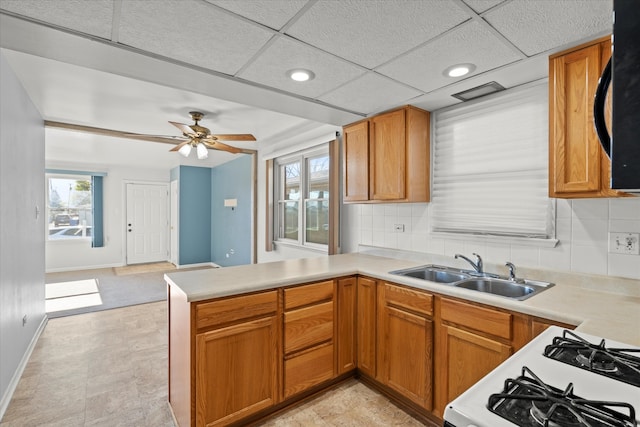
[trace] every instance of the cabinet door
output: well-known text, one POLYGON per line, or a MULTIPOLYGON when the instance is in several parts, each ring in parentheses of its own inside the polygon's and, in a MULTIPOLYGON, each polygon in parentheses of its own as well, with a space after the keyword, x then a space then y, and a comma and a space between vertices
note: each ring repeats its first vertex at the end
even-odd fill
POLYGON ((196 387, 196 427, 226 425, 277 403, 278 389, 278 361, 277 316, 272 316, 196 335, 195 377, 196 387))
POLYGON ((343 197, 344 201, 365 201, 369 199, 369 124, 367 120, 350 126, 344 127, 343 144, 343 178, 344 192, 343 197))
POLYGON ((549 65, 550 112, 549 191, 550 197, 576 198, 583 197, 608 197, 623 196, 624 194, 609 189, 610 161, 600 146, 593 124, 593 100, 599 77, 611 54, 610 40, 603 41, 580 47, 567 53, 551 57, 549 65))
POLYGON ((401 109, 373 117, 370 121, 370 184, 370 200, 401 200, 406 198, 406 133, 405 110, 401 109))
POLYGON ((450 402, 487 374, 510 356, 513 348, 502 343, 452 326, 442 325, 444 349, 440 356, 444 356, 444 372, 446 379, 443 385, 446 389, 445 394, 447 402, 450 402))
POLYGON ((372 378, 376 376, 376 281, 369 278, 359 277, 357 281, 357 342, 357 361, 358 369, 372 378))
POLYGON ((356 295, 356 284, 357 282, 355 277, 346 278, 338 280, 337 305, 337 331, 336 335, 337 339, 337 374, 339 375, 354 369, 356 357, 355 351, 356 347, 355 327, 356 295))
POLYGON ((431 411, 432 405, 432 356, 433 330, 432 321, 394 307, 386 306, 382 317, 383 330, 381 347, 382 351, 382 362, 379 366, 381 381, 385 384, 426 409, 431 411))

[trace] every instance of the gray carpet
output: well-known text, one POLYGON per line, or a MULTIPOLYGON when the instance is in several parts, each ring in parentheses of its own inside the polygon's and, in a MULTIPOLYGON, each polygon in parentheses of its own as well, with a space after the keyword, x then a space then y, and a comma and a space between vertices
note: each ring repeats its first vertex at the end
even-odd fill
POLYGON ((97 269, 52 273, 46 273, 46 283, 55 283, 87 279, 95 278, 102 301, 101 305, 78 308, 48 313, 48 318, 54 318, 116 308, 166 300, 166 283, 164 279, 164 272, 158 272, 124 275, 115 275, 112 268, 97 269))

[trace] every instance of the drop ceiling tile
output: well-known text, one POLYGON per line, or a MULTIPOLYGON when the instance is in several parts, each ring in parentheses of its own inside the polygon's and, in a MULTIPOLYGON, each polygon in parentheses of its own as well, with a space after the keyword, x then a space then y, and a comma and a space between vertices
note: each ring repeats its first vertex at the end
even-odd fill
POLYGON ((36 0, 3 0, 0 4, 1 9, 16 13, 24 16, 43 21, 65 28, 85 33, 110 40, 114 8, 112 0, 95 0, 91 1, 81 0, 53 0, 48 1, 36 0))
POLYGON ((247 18, 278 30, 282 28, 307 2, 307 0, 245 0, 241 1, 235 0, 205 0, 210 3, 214 4, 247 18))
POLYGON ((460 26, 441 37, 377 69, 378 72, 427 92, 453 83, 464 78, 470 77, 520 59, 520 57, 504 44, 492 33, 482 25, 474 20, 460 26), (447 67, 461 63, 472 63, 477 67, 473 74, 458 78, 444 77, 443 72, 447 67))
POLYGON ((363 74, 364 70, 346 61, 337 58, 322 51, 286 37, 280 37, 268 48, 246 69, 240 73, 239 77, 265 85, 274 87, 304 96, 314 98, 327 92, 363 74), (307 82, 295 82, 286 75, 287 71, 296 68, 302 68, 312 70, 315 74, 315 79, 307 82))
POLYGON ((373 68, 461 23, 470 17, 453 0, 427 0, 415 1, 393 0, 350 0, 334 1, 320 0, 292 25, 287 34, 368 68, 373 68))
POLYGON ((595 35, 599 35, 612 29, 612 0, 515 0, 488 13, 484 17, 490 24, 526 54, 530 56, 595 35))
POLYGON ((121 43, 187 63, 232 75, 238 71, 272 36, 273 32, 223 12, 209 4, 193 0, 173 0, 160 2, 123 1, 120 23, 119 39, 121 43))
POLYGON ((506 0, 462 0, 477 13, 481 13, 501 3, 506 0))
POLYGON ((364 114, 368 114, 390 108, 396 105, 408 103, 409 100, 421 94, 421 92, 395 82, 377 74, 369 72, 363 76, 319 98, 322 101, 356 112, 364 114))

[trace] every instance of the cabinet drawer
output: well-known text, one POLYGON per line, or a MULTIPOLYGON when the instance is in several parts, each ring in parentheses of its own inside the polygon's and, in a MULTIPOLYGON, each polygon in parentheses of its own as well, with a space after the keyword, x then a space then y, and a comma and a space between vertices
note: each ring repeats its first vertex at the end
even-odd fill
POLYGON ((334 287, 334 282, 331 280, 293 288, 284 289, 284 309, 289 310, 294 308, 319 302, 333 299, 334 287))
POLYGON ((241 296, 204 303, 198 303, 196 306, 196 328, 198 329, 225 324, 232 322, 274 313, 277 311, 277 291, 269 291, 261 293, 250 295, 241 296))
POLYGON ((285 355, 332 339, 334 326, 333 322, 334 312, 334 306, 332 301, 327 302, 291 311, 284 314, 284 341, 285 355))
POLYGON ((311 387, 324 381, 332 379, 334 375, 334 348, 333 344, 327 344, 313 349, 295 357, 285 360, 284 365, 285 382, 284 397, 286 398, 311 387))
POLYGON ((442 320, 454 323, 478 331, 487 333, 492 335, 510 340, 512 337, 512 316, 511 314, 460 302, 444 299, 442 301, 441 314, 442 320))
POLYGON ((385 282, 384 291, 385 299, 388 305, 396 306, 415 312, 430 316, 433 312, 433 297, 431 294, 393 285, 385 282))

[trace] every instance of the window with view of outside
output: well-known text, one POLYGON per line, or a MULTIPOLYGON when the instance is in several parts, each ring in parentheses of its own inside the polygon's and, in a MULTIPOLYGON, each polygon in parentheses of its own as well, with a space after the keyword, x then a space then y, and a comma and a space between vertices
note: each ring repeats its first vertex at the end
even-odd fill
POLYGON ((278 196, 278 211, 276 217, 276 239, 304 245, 328 245, 329 239, 329 166, 330 162, 328 148, 322 148, 277 160, 276 177, 276 188, 278 196))
POLYGON ((67 176, 63 177, 47 177, 48 191, 48 240, 90 238, 93 224, 92 207, 92 193, 90 177, 84 176, 67 176))

